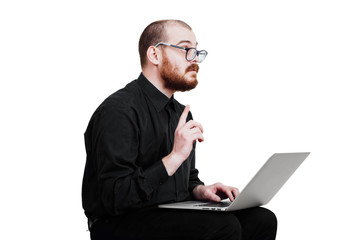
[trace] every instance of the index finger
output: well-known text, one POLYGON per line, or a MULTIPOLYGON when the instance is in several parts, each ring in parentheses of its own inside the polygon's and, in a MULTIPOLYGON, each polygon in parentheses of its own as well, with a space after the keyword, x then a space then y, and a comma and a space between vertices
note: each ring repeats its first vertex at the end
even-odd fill
POLYGON ((186 122, 186 121, 190 108, 189 104, 188 106, 187 104, 181 116, 180 117, 178 124, 178 126, 183 126, 186 122))
POLYGON ((234 195, 235 199, 236 198, 240 195, 240 192, 238 188, 233 188, 232 191, 234 195))
POLYGON ((227 196, 230 200, 232 203, 239 194, 239 192, 236 188, 228 186, 220 185, 219 188, 223 193, 227 195, 227 196))

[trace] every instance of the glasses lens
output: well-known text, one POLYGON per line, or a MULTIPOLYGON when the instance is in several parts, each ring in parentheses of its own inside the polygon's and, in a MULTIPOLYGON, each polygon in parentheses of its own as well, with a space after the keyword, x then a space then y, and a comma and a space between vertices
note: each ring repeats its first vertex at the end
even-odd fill
POLYGON ((203 62, 205 59, 207 55, 207 52, 204 50, 198 52, 199 63, 203 62))
POLYGON ((193 48, 191 48, 187 51, 186 55, 186 59, 189 61, 192 61, 196 56, 197 50, 193 48))

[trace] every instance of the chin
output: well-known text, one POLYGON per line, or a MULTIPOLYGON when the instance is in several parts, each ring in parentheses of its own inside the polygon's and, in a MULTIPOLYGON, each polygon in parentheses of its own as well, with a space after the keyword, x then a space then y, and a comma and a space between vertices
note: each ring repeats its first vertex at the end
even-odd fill
POLYGON ((192 74, 190 77, 186 78, 186 81, 190 82, 197 81, 197 75, 196 74, 192 74))

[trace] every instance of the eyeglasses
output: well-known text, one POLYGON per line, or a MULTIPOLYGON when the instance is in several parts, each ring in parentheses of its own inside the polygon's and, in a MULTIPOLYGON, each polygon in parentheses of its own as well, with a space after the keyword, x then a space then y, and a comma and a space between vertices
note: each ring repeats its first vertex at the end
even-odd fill
POLYGON ((157 47, 160 45, 164 45, 169 46, 176 48, 181 49, 186 51, 185 57, 187 61, 191 61, 195 59, 196 56, 198 56, 198 63, 199 63, 203 62, 206 57, 208 53, 206 50, 202 50, 198 51, 197 49, 193 48, 186 48, 182 47, 167 43, 161 42, 158 43, 154 46, 157 47))

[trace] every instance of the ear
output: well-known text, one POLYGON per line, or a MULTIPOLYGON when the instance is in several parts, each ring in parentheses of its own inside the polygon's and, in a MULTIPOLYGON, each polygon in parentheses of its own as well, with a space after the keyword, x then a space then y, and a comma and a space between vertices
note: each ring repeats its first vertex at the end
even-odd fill
POLYGON ((155 46, 150 46, 147 51, 147 56, 149 63, 151 63, 155 65, 158 65, 160 61, 161 57, 161 51, 157 48, 153 47, 155 46))

